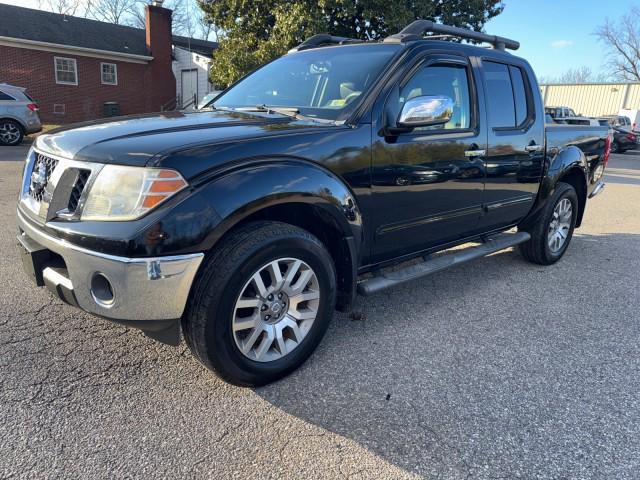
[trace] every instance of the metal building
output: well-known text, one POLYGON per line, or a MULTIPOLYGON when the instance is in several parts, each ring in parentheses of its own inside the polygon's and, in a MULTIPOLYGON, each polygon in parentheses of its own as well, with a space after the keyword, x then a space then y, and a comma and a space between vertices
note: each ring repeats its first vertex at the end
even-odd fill
POLYGON ((621 108, 640 109, 640 83, 586 83, 582 84, 552 84, 540 85, 545 106, 566 106, 572 108, 576 113, 587 116, 616 115, 621 108))

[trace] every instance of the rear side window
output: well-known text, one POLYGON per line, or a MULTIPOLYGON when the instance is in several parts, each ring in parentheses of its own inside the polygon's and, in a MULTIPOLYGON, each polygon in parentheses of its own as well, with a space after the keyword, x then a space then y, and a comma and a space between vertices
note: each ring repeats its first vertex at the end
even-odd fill
POLYGON ((515 105, 516 125, 520 125, 524 123, 528 114, 526 93, 524 80, 522 75, 522 71, 518 68, 513 66, 509 66, 509 72, 510 72, 513 89, 514 99, 515 105))
POLYGON ((521 126, 527 119, 529 110, 525 80, 521 69, 516 67, 484 60, 483 64, 488 102, 489 126, 496 128, 515 128, 521 126))
POLYGON ((1 91, 0 92, 0 101, 4 100, 8 100, 10 101, 15 100, 14 98, 7 94, 1 91))

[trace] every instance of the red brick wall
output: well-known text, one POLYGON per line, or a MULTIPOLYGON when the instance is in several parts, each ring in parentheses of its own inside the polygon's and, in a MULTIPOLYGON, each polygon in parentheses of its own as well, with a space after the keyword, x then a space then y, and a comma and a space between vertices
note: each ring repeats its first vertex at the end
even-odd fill
POLYGON ((53 53, 14 47, 0 46, 0 81, 27 88, 27 92, 39 103, 41 120, 45 123, 61 124, 89 120, 103 117, 103 102, 119 102, 122 115, 158 111, 161 106, 175 96, 175 80, 169 63, 168 72, 163 71, 162 92, 155 92, 148 84, 152 69, 150 64, 139 64, 66 54, 53 53), (54 56, 76 58, 78 81, 78 86, 55 84, 54 56), (116 86, 101 84, 100 62, 117 63, 118 82, 116 86), (65 104, 65 115, 54 114, 54 104, 65 104))
POLYGON ((150 64, 147 72, 146 83, 149 93, 148 99, 149 105, 164 104, 176 96, 176 81, 172 71, 172 10, 152 5, 145 5, 145 14, 146 45, 154 59, 150 64))

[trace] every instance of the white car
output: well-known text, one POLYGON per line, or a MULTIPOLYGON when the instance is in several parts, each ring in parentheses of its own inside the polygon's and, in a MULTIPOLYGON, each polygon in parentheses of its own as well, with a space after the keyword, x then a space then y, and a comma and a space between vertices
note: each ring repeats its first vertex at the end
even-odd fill
POLYGON ((630 131, 635 132, 640 131, 640 109, 621 109, 618 114, 619 117, 624 117, 629 119, 630 131))

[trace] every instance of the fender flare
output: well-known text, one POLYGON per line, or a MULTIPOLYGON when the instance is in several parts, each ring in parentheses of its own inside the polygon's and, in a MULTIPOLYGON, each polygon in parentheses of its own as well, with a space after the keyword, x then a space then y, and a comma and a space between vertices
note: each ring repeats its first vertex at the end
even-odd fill
POLYGON ((344 311, 348 310, 356 295, 357 277, 364 241, 361 212, 354 193, 340 177, 318 164, 307 160, 287 158, 269 158, 242 164, 206 181, 198 190, 197 196, 206 199, 220 218, 206 236, 203 243, 205 251, 212 249, 221 238, 235 226, 251 217, 274 207, 291 204, 312 208, 323 221, 323 225, 331 224, 340 234, 339 258, 340 265, 336 265, 338 276, 338 310, 344 311))
POLYGON ((542 211, 550 197, 554 194, 557 184, 564 177, 570 174, 580 179, 580 185, 577 189, 578 198, 580 207, 576 223, 576 227, 580 226, 586 203, 586 198, 589 168, 587 160, 583 152, 578 147, 572 145, 561 148, 551 148, 546 157, 543 176, 535 203, 531 210, 525 219, 521 222, 520 227, 526 229, 536 223, 542 211))

